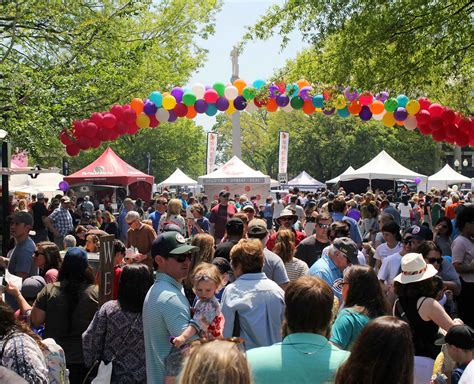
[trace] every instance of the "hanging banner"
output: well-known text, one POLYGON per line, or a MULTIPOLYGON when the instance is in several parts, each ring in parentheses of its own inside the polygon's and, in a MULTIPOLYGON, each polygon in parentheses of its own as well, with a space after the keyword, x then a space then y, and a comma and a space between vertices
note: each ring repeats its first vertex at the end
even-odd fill
POLYGON ((289 133, 285 131, 280 131, 279 134, 279 164, 278 168, 279 180, 281 184, 284 180, 286 183, 287 175, 288 153, 289 137, 289 133))
POLYGON ((217 133, 209 132, 207 135, 207 159, 206 163, 207 167, 206 170, 206 174, 213 172, 215 164, 215 160, 217 148, 217 133))

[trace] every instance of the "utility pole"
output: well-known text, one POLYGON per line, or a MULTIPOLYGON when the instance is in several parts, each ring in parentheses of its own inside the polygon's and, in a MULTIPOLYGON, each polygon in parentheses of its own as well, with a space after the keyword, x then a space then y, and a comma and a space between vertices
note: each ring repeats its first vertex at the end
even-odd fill
MULTIPOLYGON (((240 159, 242 158, 241 141, 240 111, 236 111, 232 116, 232 154, 240 159)), ((232 63, 232 72, 231 83, 232 83, 239 78, 239 68, 238 59, 240 51, 237 45, 232 50, 230 55, 232 63)))

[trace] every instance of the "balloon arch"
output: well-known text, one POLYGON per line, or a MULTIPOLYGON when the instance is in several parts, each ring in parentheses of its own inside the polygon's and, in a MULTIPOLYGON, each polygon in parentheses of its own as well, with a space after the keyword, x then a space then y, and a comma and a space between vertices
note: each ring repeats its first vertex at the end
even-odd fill
POLYGON ((257 80, 250 84, 239 78, 232 84, 216 83, 211 86, 196 83, 191 87, 175 87, 169 92, 152 92, 147 99, 134 98, 128 105, 113 105, 109 111, 93 113, 88 119, 74 121, 72 127, 63 129, 60 138, 70 156, 76 156, 80 151, 99 147, 103 141, 112 141, 125 134, 134 135, 140 129, 157 127, 161 122, 173 122, 180 118, 192 119, 199 114, 213 116, 219 111, 231 115, 237 111, 253 112, 264 107, 268 112, 301 110, 308 115, 318 112, 329 116, 334 115, 344 118, 354 115, 365 121, 373 119, 380 121, 387 127, 402 126, 409 130, 418 129, 422 135, 432 135, 433 140, 447 142, 461 146, 474 145, 474 119, 425 98, 411 99, 404 95, 391 96, 385 90, 376 94, 351 87, 343 88, 314 85, 305 80, 300 80, 295 83, 274 82, 269 84, 262 80, 257 80))

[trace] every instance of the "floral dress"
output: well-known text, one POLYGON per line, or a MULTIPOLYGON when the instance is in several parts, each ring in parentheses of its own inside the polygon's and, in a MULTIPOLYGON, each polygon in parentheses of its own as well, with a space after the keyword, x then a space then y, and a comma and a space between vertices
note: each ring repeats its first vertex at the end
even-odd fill
POLYGON ((220 304, 214 296, 212 299, 202 300, 201 299, 197 301, 194 307, 194 314, 191 322, 197 326, 200 330, 199 336, 202 338, 213 339, 213 338, 222 337, 224 325, 225 320, 221 312, 220 304))

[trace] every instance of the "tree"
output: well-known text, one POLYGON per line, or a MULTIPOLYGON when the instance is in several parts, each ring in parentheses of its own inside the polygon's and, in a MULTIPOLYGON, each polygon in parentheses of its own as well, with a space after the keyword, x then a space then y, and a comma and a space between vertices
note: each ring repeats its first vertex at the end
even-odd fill
MULTIPOLYGON (((110 0, 96 1, 84 0, 65 3, 56 1, 42 2, 29 0, 20 2, 0 2, 0 112, 0 123, 8 132, 13 146, 28 150, 33 157, 44 165, 57 164, 57 159, 65 153, 58 139, 59 131, 75 119, 82 119, 94 112, 107 109, 114 103, 126 104, 133 97, 146 97, 153 89, 165 90, 176 84, 184 84, 192 72, 202 65, 207 52, 197 45, 196 38, 206 39, 213 32, 214 17, 221 4, 218 0, 174 0, 155 2, 148 0, 110 0)), ((145 131, 142 137, 147 141, 145 131)))

